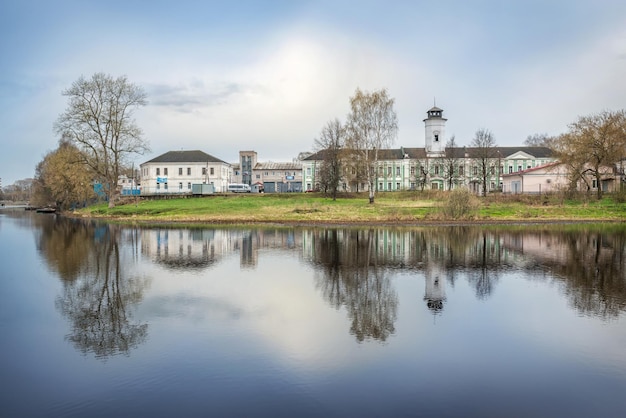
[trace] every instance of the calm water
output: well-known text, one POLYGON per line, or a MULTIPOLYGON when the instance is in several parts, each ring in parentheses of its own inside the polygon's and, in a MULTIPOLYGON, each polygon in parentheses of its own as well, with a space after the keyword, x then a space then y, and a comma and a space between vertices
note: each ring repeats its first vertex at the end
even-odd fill
POLYGON ((298 417, 401 417, 405 416, 520 417, 626 417, 626 228, 568 227, 352 229, 266 228, 144 229, 66 220, 56 216, 0 210, 0 417, 171 417, 175 416, 298 417))

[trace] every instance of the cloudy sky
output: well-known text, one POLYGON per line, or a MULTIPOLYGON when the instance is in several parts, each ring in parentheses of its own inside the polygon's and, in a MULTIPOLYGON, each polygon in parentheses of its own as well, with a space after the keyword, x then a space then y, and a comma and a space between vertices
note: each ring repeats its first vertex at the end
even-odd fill
POLYGON ((124 75, 147 92, 149 104, 136 112, 136 118, 151 146, 151 152, 136 159, 138 164, 170 150, 199 149, 228 162, 236 162, 239 150, 256 150, 261 161, 291 161, 299 152, 310 151, 325 122, 336 117, 344 121, 349 110, 349 99, 357 87, 369 91, 385 88, 394 99, 400 127, 395 146, 415 147, 424 146, 423 119, 435 100, 448 119, 447 136, 455 135, 458 145, 468 145, 477 129, 491 129, 499 146, 520 145, 528 135, 538 133, 557 135, 580 115, 626 108, 626 0, 477 0, 420 1, 328 0, 307 1, 111 0, 0 0, 0 174, 3 186, 34 175, 35 165, 59 143, 52 125, 68 104, 61 93, 82 75, 88 77, 99 71, 116 77, 124 75))

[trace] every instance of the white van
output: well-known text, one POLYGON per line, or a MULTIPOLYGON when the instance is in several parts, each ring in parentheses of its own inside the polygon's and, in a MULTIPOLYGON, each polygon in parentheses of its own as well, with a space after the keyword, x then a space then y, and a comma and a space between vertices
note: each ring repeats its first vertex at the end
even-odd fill
POLYGON ((229 184, 228 186, 228 190, 229 192, 242 193, 249 193, 251 192, 251 188, 249 185, 245 184, 229 184))

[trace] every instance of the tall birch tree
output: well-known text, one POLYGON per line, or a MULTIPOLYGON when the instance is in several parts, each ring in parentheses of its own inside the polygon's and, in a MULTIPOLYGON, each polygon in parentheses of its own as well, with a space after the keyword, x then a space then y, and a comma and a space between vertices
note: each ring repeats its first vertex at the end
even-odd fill
POLYGON ((354 152, 355 163, 358 167, 357 172, 361 173, 368 185, 369 193, 369 203, 373 204, 375 199, 376 183, 376 169, 380 150, 389 147, 395 142, 398 128, 397 116, 393 106, 395 100, 389 97, 387 89, 383 89, 373 92, 361 91, 358 87, 353 97, 350 98, 351 112, 348 116, 347 125, 347 148, 354 152))

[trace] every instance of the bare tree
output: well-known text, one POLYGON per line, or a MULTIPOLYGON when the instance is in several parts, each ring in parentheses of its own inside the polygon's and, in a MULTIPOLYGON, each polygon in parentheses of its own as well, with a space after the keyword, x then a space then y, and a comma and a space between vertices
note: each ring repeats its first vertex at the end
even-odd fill
POLYGON ((482 190, 482 195, 486 196, 488 188, 488 183, 489 179, 496 167, 498 154, 494 137, 490 131, 486 129, 479 129, 475 134, 471 144, 474 148, 473 153, 473 157, 477 167, 478 167, 478 174, 482 190))
POLYGON ((461 161, 462 161, 460 151, 457 147, 455 137, 454 135, 446 142, 445 153, 442 159, 443 175, 444 181, 448 183, 448 190, 452 190, 454 184, 457 183, 461 176, 460 167, 461 161))
POLYGON ((339 120, 336 118, 327 123, 322 130, 319 138, 315 140, 316 149, 322 151, 323 159, 320 172, 320 184, 323 189, 331 194, 333 200, 336 200, 339 183, 341 179, 343 163, 342 162, 342 154, 344 149, 345 133, 345 128, 339 120))
POLYGON ((59 117, 55 125, 56 132, 62 137, 71 139, 79 148, 85 157, 84 161, 98 177, 98 180, 102 182, 109 201, 109 207, 113 207, 118 193, 117 181, 121 170, 130 155, 147 151, 149 147, 147 143, 142 137, 142 132, 133 118, 135 108, 146 105, 146 94, 141 88, 129 82, 125 76, 116 79, 103 73, 96 73, 89 80, 81 76, 69 89, 64 91, 63 95, 68 97, 69 106, 59 117))
POLYGON ((558 159, 574 172, 570 173, 571 181, 584 180, 588 174, 596 180, 597 198, 601 199, 603 194, 602 185, 603 177, 608 175, 612 176, 615 165, 626 157, 626 111, 620 110, 618 111, 605 111, 587 116, 579 117, 577 121, 569 125, 569 132, 559 137, 555 142, 555 149, 558 159))
POLYGON ((355 153, 355 164, 358 165, 357 172, 362 173, 368 184, 369 192, 369 203, 374 204, 376 184, 376 171, 379 150, 390 146, 395 140, 398 128, 397 117, 393 107, 395 99, 389 98, 387 89, 371 92, 364 92, 357 88, 354 96, 350 98, 351 112, 348 116, 347 127, 347 147, 355 153))

